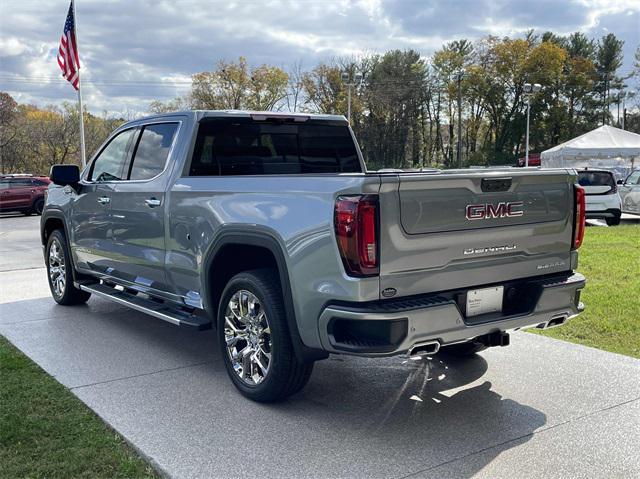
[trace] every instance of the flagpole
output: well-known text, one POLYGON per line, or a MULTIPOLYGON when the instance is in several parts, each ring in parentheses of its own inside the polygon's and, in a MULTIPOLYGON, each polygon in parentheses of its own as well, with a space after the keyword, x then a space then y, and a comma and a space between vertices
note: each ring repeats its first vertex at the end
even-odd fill
MULTIPOLYGON (((78 71, 77 69, 78 79, 78 92, 79 114, 80 141, 81 151, 81 159, 83 169, 86 165, 85 141, 84 132, 83 109, 82 95, 81 78, 80 69, 80 65, 78 65, 78 71)), ((73 11, 74 33, 76 41, 76 45, 79 45, 79 41, 77 25, 77 19, 75 7, 75 1, 71 0, 73 11)), ((79 59, 79 53, 78 56, 79 59)))

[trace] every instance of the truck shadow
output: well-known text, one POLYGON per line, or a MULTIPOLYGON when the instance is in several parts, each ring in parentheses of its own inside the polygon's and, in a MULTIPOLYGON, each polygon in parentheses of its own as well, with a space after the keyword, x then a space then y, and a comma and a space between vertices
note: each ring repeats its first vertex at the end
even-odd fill
POLYGON ((469 460, 456 464, 455 474, 449 468, 446 475, 456 477, 471 477, 504 451, 529 441, 534 432, 546 424, 547 418, 543 412, 503 396, 492 389, 492 384, 487 377, 488 362, 480 354, 464 360, 441 354, 415 361, 407 358, 370 359, 333 357, 318 364, 307 388, 284 404, 273 406, 286 414, 286 408, 304 408, 306 415, 312 414, 319 422, 318 427, 327 428, 327 422, 343 431, 346 437, 363 443, 363 447, 396 452, 400 455, 412 458, 416 463, 414 471, 441 477, 437 470, 439 466, 462 456, 469 460))

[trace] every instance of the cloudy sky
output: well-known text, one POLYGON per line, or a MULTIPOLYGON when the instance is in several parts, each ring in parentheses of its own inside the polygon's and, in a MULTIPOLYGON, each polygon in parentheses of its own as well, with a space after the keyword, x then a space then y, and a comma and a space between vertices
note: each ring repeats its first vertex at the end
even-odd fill
MULTIPOLYGON (((77 0, 76 4, 85 104, 92 112, 143 112, 152 99, 168 100, 188 91, 190 74, 211 68, 218 59, 234 60, 242 54, 252 64, 268 63, 287 68, 297 61, 307 67, 336 56, 414 47, 426 57, 445 42, 460 38, 475 39, 489 34, 517 36, 532 28, 540 32, 548 29, 562 35, 579 30, 596 39, 612 31, 625 42, 625 61, 621 74, 631 71, 633 54, 640 41, 640 0, 406 0, 77 0)), ((9 92, 19 101, 43 105, 77 98, 71 86, 63 82, 55 59, 69 0, 0 0, 0 90, 9 92)))

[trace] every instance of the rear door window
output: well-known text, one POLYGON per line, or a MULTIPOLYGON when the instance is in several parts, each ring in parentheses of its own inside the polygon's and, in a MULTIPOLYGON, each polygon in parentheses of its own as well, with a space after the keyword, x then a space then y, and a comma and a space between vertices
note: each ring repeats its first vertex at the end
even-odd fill
POLYGON ((162 123, 144 126, 133 155, 133 159, 128 177, 131 180, 145 180, 153 178, 161 173, 165 167, 173 140, 179 123, 162 123))
POLYGON ((258 175, 289 174, 347 173, 362 172, 355 144, 347 125, 321 124, 321 122, 305 124, 258 122, 233 120, 235 122, 223 121, 204 122, 200 125, 194 153, 189 171, 190 176, 258 175))
POLYGON ((10 181, 10 187, 13 188, 23 188, 31 186, 31 180, 29 179, 14 179, 10 181))

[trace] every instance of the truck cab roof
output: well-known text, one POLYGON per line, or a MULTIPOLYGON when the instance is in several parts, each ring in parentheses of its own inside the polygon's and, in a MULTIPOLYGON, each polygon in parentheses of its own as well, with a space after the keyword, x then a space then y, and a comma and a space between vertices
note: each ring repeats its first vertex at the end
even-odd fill
POLYGON ((238 118, 252 119, 258 121, 275 120, 299 122, 305 122, 309 120, 320 121, 337 122, 347 124, 347 120, 344 115, 320 114, 312 113, 290 112, 262 111, 240 110, 182 110, 171 112, 151 115, 133 120, 122 125, 119 129, 133 125, 147 122, 151 120, 160 120, 168 118, 173 118, 177 116, 193 116, 195 121, 199 121, 209 118, 238 118))

